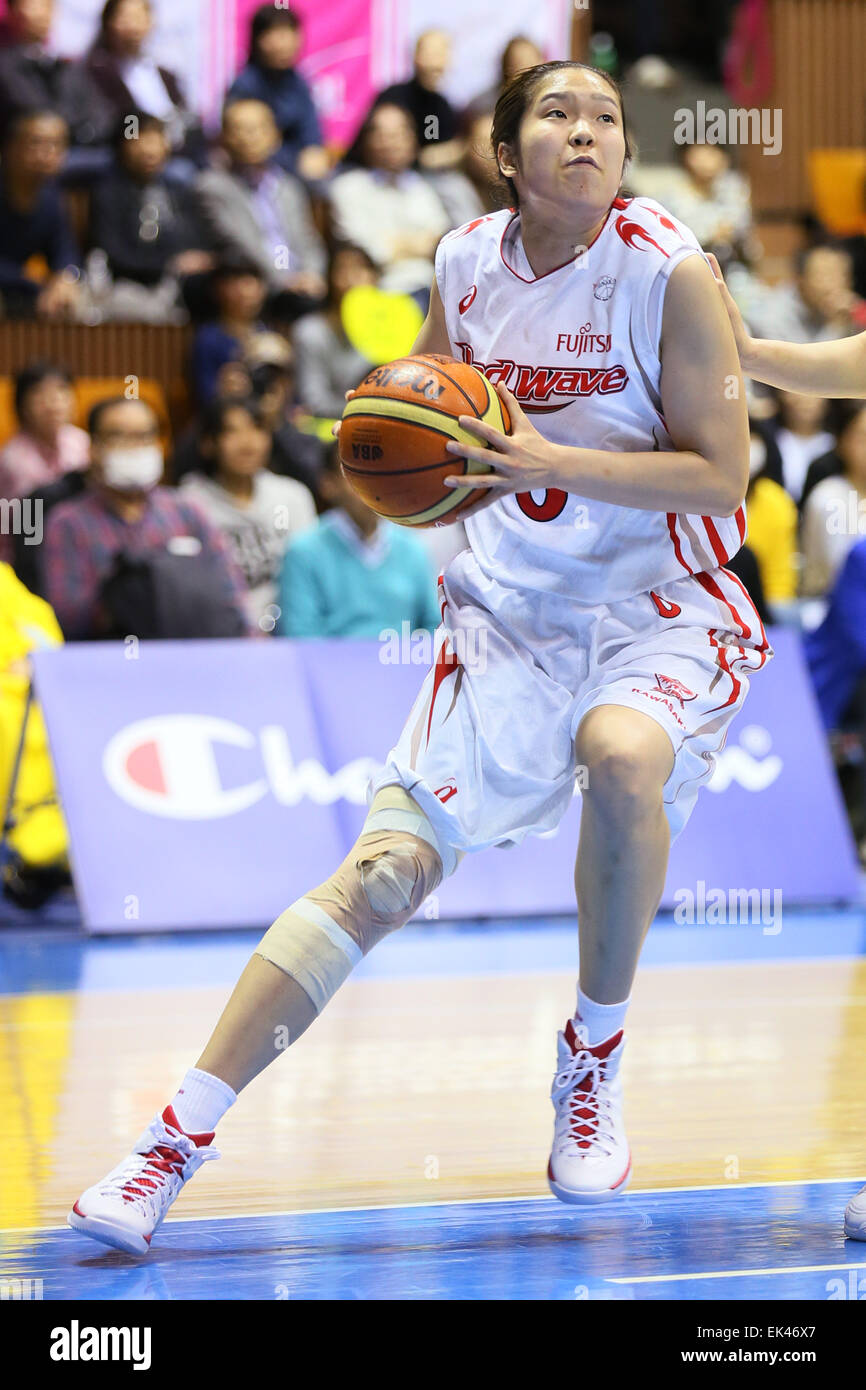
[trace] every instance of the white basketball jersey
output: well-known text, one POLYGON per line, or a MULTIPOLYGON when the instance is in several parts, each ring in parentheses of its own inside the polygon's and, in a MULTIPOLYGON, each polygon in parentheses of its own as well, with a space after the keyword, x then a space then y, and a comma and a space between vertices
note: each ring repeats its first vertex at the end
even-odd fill
MULTIPOLYGON (((436 253, 435 268, 453 356, 476 366, 493 381, 503 381, 543 436, 558 444, 624 452, 675 450, 661 414, 659 347, 665 286, 672 271, 684 258, 702 251, 692 232, 654 200, 615 199, 601 232, 583 255, 540 277, 534 276, 522 246, 519 214, 510 208, 475 220, 444 236, 436 253)), ((743 543, 746 527, 744 506, 729 518, 641 510, 590 500, 555 489, 507 495, 464 522, 475 558, 485 573, 504 587, 559 592, 586 604, 602 604, 641 593, 689 573, 712 570, 733 556, 743 543)))

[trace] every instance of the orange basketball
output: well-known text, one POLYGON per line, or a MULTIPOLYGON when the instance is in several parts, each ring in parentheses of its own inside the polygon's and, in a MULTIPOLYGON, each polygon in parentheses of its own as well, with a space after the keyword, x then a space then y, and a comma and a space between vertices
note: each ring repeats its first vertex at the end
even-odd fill
POLYGON ((459 518, 461 512, 479 500, 479 489, 444 486, 444 477, 488 473, 487 466, 445 451, 448 439, 477 446, 484 443, 457 424, 459 415, 473 415, 505 433, 511 433, 511 422, 503 402, 487 378, 474 367, 435 353, 402 358, 372 369, 345 406, 338 442, 343 473, 360 497, 383 518, 402 525, 420 527, 448 524, 459 518))

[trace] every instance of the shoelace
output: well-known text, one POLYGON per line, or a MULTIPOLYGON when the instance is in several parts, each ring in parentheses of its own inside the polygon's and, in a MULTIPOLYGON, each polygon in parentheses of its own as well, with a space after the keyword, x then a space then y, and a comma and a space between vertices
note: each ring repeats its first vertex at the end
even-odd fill
POLYGON ((588 1050, 579 1050, 554 1077, 554 1090, 558 1104, 568 1107, 570 1137, 586 1149, 591 1141, 597 1146, 605 1146, 611 1154, 616 1146, 615 1125, 612 1101, 602 1088, 606 1078, 606 1059, 600 1059, 588 1050))
POLYGON ((132 1200, 139 1196, 146 1196, 164 1185, 170 1175, 182 1176, 187 1157, 182 1152, 167 1145, 157 1145, 146 1154, 141 1156, 144 1161, 140 1171, 134 1178, 124 1182, 120 1190, 125 1199, 132 1200))

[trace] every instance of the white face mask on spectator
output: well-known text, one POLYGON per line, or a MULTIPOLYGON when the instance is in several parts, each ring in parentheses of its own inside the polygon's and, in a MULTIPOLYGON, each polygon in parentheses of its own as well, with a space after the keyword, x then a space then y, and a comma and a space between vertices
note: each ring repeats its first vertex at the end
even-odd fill
POLYGON ((105 451, 101 459, 102 477, 105 485, 119 491, 150 490, 160 482, 164 467, 163 451, 158 444, 128 448, 112 448, 105 451))

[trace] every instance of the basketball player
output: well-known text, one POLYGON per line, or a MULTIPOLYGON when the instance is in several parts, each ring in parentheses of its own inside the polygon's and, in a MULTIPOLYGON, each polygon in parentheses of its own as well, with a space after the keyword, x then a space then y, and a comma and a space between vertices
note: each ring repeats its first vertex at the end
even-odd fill
MULTIPOLYGON (((866 397, 866 332, 840 339, 810 344, 797 344, 780 341, 754 339, 749 335, 735 301, 726 288, 716 257, 709 256, 734 333, 742 368, 750 377, 781 389, 832 398, 859 399, 866 397)), ((849 1201, 845 1212, 844 1231, 849 1238, 866 1241, 866 1186, 849 1201)))
POLYGON ((69 1223, 110 1245, 142 1252, 185 1181, 210 1158, 216 1125, 242 1089, 276 1056, 275 1036, 300 1037, 367 950, 409 919, 467 853, 556 828, 571 802, 579 767, 583 799, 576 873, 580 952, 577 1010, 559 1035, 552 1098, 556 1118, 547 1178, 563 1202, 600 1203, 623 1191, 632 1165, 623 1121, 620 1071, 627 1009, 641 944, 661 898, 671 838, 682 830, 756 672, 772 654, 748 593, 723 565, 742 545, 750 436, 735 342, 709 266, 693 234, 655 202, 618 196, 630 148, 619 87, 605 73, 578 63, 557 61, 526 70, 513 79, 496 104, 492 145, 514 207, 475 220, 444 237, 437 250, 430 310, 412 351, 445 354, 475 363, 497 383, 514 425, 510 437, 461 416, 480 446, 454 449, 456 477, 461 453, 495 465, 465 523, 469 543, 440 576, 436 657, 395 747, 369 789, 370 811, 358 840, 331 877, 287 908, 267 932, 247 965, 205 1050, 125 1161, 76 1201, 69 1223), (486 660, 474 669, 456 659, 470 628, 483 635, 486 660))

